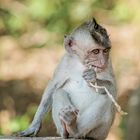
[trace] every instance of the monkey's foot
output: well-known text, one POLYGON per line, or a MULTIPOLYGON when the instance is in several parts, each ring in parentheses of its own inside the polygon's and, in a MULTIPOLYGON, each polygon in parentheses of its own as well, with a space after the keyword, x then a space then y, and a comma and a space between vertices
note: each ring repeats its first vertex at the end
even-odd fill
POLYGON ((69 106, 62 108, 59 114, 63 129, 66 130, 63 132, 68 132, 65 134, 69 133, 67 134, 73 134, 75 130, 76 132, 77 128, 77 124, 76 123, 77 117, 79 110, 75 108, 72 106, 69 106))
POLYGON ((31 136, 36 136, 40 129, 41 124, 40 126, 40 124, 32 126, 31 126, 27 129, 23 131, 17 133, 16 136, 23 137, 25 137, 28 136, 26 137, 31 136))
POLYGON ((66 124, 61 120, 61 122, 63 129, 61 132, 61 137, 65 138, 65 139, 69 137, 69 134, 66 128, 66 124))

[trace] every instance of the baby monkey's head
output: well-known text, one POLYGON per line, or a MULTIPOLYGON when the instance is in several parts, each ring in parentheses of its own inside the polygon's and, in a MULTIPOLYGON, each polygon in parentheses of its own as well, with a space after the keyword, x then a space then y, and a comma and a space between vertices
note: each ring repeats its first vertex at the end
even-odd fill
POLYGON ((64 42, 66 50, 70 53, 77 54, 82 61, 83 62, 91 61, 90 62, 90 64, 97 69, 97 72, 99 72, 103 70, 107 67, 108 62, 109 54, 111 47, 111 45, 109 37, 105 28, 104 28, 96 22, 97 21, 93 18, 92 20, 85 22, 79 26, 69 35, 65 37, 65 41, 64 42))

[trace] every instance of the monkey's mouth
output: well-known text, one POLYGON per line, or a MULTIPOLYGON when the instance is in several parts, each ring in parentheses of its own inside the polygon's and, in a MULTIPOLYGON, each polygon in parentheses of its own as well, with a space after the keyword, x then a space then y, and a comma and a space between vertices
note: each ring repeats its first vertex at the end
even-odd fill
POLYGON ((103 71, 105 69, 101 68, 97 67, 99 68, 96 68, 96 72, 99 73, 103 71))
POLYGON ((105 66, 103 67, 92 65, 94 67, 95 71, 95 72, 99 73, 105 70, 106 67, 105 66))

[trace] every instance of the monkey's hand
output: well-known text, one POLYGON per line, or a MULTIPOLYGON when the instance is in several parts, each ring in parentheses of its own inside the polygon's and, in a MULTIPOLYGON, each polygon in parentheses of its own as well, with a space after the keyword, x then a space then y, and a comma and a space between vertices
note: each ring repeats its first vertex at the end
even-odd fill
POLYGON ((89 83, 95 83, 96 81, 96 73, 93 67, 86 67, 86 68, 83 73, 83 78, 89 83))
POLYGON ((17 133, 16 135, 21 137, 30 136, 36 136, 40 129, 41 124, 39 123, 34 124, 32 126, 32 124, 29 126, 30 127, 25 130, 17 133))
POLYGON ((59 111, 59 115, 62 125, 62 126, 64 130, 64 134, 61 135, 63 136, 61 137, 68 138, 69 133, 70 134, 74 134, 77 133, 77 122, 76 124, 77 117, 79 110, 74 107, 75 106, 70 105, 68 106, 67 106, 61 109, 60 113, 59 111))

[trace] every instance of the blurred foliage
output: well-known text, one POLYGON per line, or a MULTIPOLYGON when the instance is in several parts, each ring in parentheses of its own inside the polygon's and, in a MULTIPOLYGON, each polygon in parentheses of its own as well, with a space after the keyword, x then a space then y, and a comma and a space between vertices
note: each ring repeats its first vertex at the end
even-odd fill
MULTIPOLYGON (((140 23, 140 1, 138 0, 77 0, 0 0, 0 35, 1 39, 0 50, 0 63, 3 62, 4 71, 2 76, 0 73, 0 94, 1 98, 0 109, 0 134, 10 135, 12 133, 27 128, 33 117, 40 99, 40 95, 37 93, 42 93, 45 86, 45 82, 50 78, 49 76, 53 73, 49 73, 47 78, 44 76, 47 70, 52 72, 61 53, 58 51, 54 53, 50 52, 46 55, 46 50, 43 50, 45 48, 56 47, 61 46, 58 44, 62 44, 64 34, 68 33, 74 28, 82 22, 93 17, 97 18, 98 21, 104 24, 107 24, 111 26, 116 26, 117 31, 121 24, 121 26, 135 23, 136 25, 140 23), (36 48, 43 49, 38 54, 35 50, 36 48), (16 76, 14 77, 11 71, 14 71, 16 76), (42 85, 37 81, 41 80, 43 84, 42 85), (47 61, 48 65, 45 70, 45 66, 47 61), (33 86, 30 86, 34 83, 38 83, 33 86), (8 77, 11 73, 12 77, 8 77), (7 77, 4 77, 4 74, 7 75, 7 77), (54 59, 52 62, 52 55, 54 59), (25 85, 26 82, 29 86, 25 85), (39 77, 36 77, 38 73, 39 77), (11 79, 16 81, 10 81, 11 79), (20 100, 22 97, 23 101, 20 100), (7 64, 5 67, 5 62, 7 64), (49 62, 46 60, 49 59, 49 62), (26 77, 24 74, 25 71, 26 77), (49 67, 53 67, 52 69, 49 67), (40 71, 38 70, 40 67, 40 71), (44 69, 44 73, 42 72, 44 69), (19 76, 21 73, 21 77, 19 76), (22 81, 23 79, 25 83, 22 81), (38 56, 39 58, 35 57, 38 56), (9 104, 8 106, 7 101, 9 104), (28 112, 25 114, 23 113, 28 112)), ((136 54, 131 56, 131 52, 129 57, 125 59, 121 50, 119 53, 119 49, 120 44, 118 44, 117 48, 114 52, 120 54, 119 58, 123 58, 123 65, 121 61, 117 62, 118 69, 116 70, 117 76, 117 80, 119 80, 122 71, 133 70, 134 67, 137 67, 135 63, 137 60, 136 54), (131 57, 135 57, 136 60, 130 61, 131 57)), ((48 124, 47 129, 40 134, 43 135, 48 131, 48 135, 54 134, 51 129, 55 130, 55 129, 51 122, 50 114, 44 118, 45 124, 48 124)), ((139 37, 136 36, 134 41, 136 44, 139 40, 139 37)), ((129 34, 125 30, 119 29, 123 32, 119 32, 120 34, 123 33, 129 34)), ((136 52, 140 49, 134 45, 134 50, 136 47, 136 52)), ((125 129, 123 122, 120 128, 125 129)), ((113 39, 115 40, 119 36, 115 35, 113 39)), ((126 45, 131 46, 131 42, 126 45)), ((118 32, 114 30, 113 30, 112 32, 118 32)), ((127 38, 125 39, 131 41, 124 35, 127 38)), ((118 60, 118 57, 115 59, 118 60)))
MULTIPOLYGON (((12 0, 1 0, 0 3, 0 35, 7 35, 7 34, 12 36, 19 37, 28 32, 33 32, 38 29, 43 30, 47 32, 51 32, 59 34, 61 37, 59 38, 62 42, 62 35, 69 32, 75 25, 80 23, 82 21, 92 17, 97 17, 98 19, 101 15, 104 18, 108 17, 107 18, 106 20, 110 20, 110 22, 113 22, 114 20, 118 22, 126 22, 131 21, 134 17, 135 19, 135 15, 139 16, 139 14, 136 14, 137 11, 133 9, 132 11, 131 6, 131 1, 129 4, 127 0, 122 1, 120 0, 117 1, 113 0, 73 0, 69 1, 63 0, 50 0, 52 1, 46 0, 18 0, 20 1, 12 0)), ((137 4, 139 2, 136 0, 133 3, 137 4)))
POLYGON ((117 1, 113 0, 73 0, 69 1, 63 0, 20 0, 19 1, 13 0, 0 0, 0 34, 1 36, 5 35, 9 35, 18 39, 21 47, 26 48, 47 47, 52 45, 54 46, 59 43, 62 43, 63 38, 64 34, 68 33, 72 29, 81 22, 91 18, 91 17, 95 17, 99 19, 104 19, 111 24, 112 23, 122 23, 131 22, 135 17, 138 21, 140 19, 140 15, 135 13, 139 12, 137 6, 138 1, 132 2, 132 1, 128 3, 127 0, 122 1, 120 0, 117 1), (40 38, 36 40, 37 37, 40 36, 39 31, 43 31, 43 35, 40 38), (131 10, 131 3, 137 8, 131 10), (47 34, 52 34, 50 38, 47 34), (53 37, 53 43, 51 40, 53 37))

